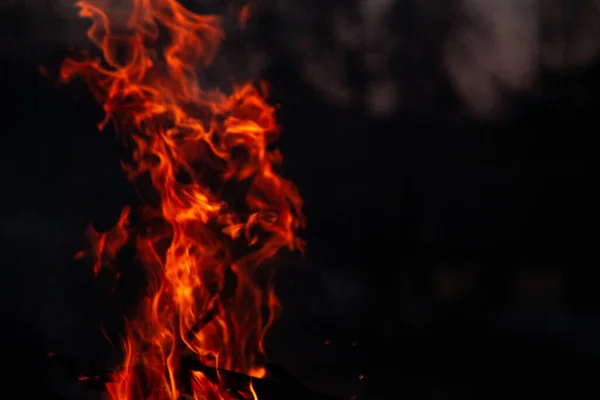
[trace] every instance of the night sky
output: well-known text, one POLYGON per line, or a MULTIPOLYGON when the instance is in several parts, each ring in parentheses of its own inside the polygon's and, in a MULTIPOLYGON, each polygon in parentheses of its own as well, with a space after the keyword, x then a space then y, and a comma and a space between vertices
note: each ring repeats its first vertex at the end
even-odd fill
MULTIPOLYGON (((217 62, 244 77, 265 78, 273 87, 270 101, 281 105, 277 115, 284 132, 280 142, 284 160, 283 174, 296 182, 305 200, 307 256, 286 258, 277 285, 285 311, 267 339, 267 354, 313 390, 343 399, 421 399, 526 397, 583 390, 587 377, 600 372, 600 304, 594 270, 598 263, 595 207, 597 199, 596 135, 600 87, 600 52, 591 44, 600 37, 584 29, 590 18, 584 4, 569 10, 568 23, 554 22, 556 9, 535 22, 545 33, 534 40, 523 24, 527 15, 506 9, 490 22, 491 53, 479 52, 471 63, 447 54, 458 27, 472 26, 463 3, 425 8, 409 2, 372 2, 390 7, 384 15, 349 2, 307 2, 306 9, 287 1, 267 4, 244 32, 233 32, 217 62), (357 29, 360 44, 330 27, 349 25, 357 29), (562 63, 547 61, 558 51, 550 38, 563 38, 562 63), (378 21, 387 21, 388 30, 371 31, 378 21), (519 53, 514 43, 526 43, 519 53)), ((103 115, 82 84, 56 85, 53 76, 71 45, 85 45, 84 28, 65 1, 40 13, 41 0, 0 6, 0 83, 2 101, 0 233, 2 237, 2 341, 7 385, 45 399, 93 399, 99 393, 82 388, 77 374, 114 365, 118 357, 102 337, 100 323, 118 319, 116 313, 127 308, 128 297, 111 298, 102 283, 94 280, 91 266, 73 261, 73 254, 84 244, 84 228, 92 220, 98 228, 109 228, 134 195, 119 167, 120 150, 112 135, 94 127, 103 115), (49 77, 40 76, 38 65, 47 66, 49 77), (50 351, 60 356, 58 361, 46 356, 50 351)))

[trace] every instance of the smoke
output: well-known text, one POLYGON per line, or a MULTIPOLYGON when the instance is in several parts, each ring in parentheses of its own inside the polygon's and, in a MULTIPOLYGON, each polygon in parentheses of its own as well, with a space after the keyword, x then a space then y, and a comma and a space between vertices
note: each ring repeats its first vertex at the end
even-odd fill
POLYGON ((319 10, 319 2, 313 2, 309 5, 293 0, 274 3, 274 12, 279 23, 278 27, 284 31, 279 37, 279 48, 296 62, 303 77, 325 100, 342 107, 347 107, 363 102, 372 114, 385 115, 397 108, 399 87, 393 77, 390 60, 395 44, 391 29, 390 13, 396 0, 362 0, 351 2, 332 2, 327 9, 319 10), (364 85, 351 78, 351 62, 362 69, 367 81, 364 85))
POLYGON ((42 58, 47 54, 57 50, 61 50, 74 46, 85 46, 85 27, 77 18, 77 11, 75 7, 75 0, 4 0, 0 6, 1 23, 0 28, 0 55, 15 61, 29 61, 42 58))
POLYGON ((538 0, 463 0, 464 11, 472 24, 460 28, 451 35, 445 47, 445 65, 455 87, 474 112, 487 115, 502 106, 501 92, 506 89, 520 91, 531 89, 535 82, 536 75, 543 70, 555 70, 584 65, 600 54, 600 13, 597 1, 583 1, 574 3, 563 0, 544 1, 538 0))
MULTIPOLYGON (((360 107, 371 115, 385 117, 407 107, 424 108, 434 99, 442 81, 449 81, 465 104, 475 113, 482 116, 490 116, 502 111, 505 91, 531 91, 540 72, 546 70, 554 71, 584 65, 600 54, 600 13, 598 0, 569 1, 565 0, 450 0, 442 2, 431 0, 342 0, 326 2, 312 0, 262 0, 246 33, 246 45, 240 45, 227 52, 224 62, 244 70, 237 76, 257 76, 264 72, 270 61, 284 57, 292 60, 300 75, 324 101, 340 107, 360 107), (271 15, 273 23, 267 28, 258 21, 261 15, 271 15), (275 42, 270 47, 265 45, 265 41, 275 42), (266 29, 271 37, 265 40, 266 29)), ((22 19, 17 30, 4 27, 0 31, 0 49, 3 55, 20 56, 27 45, 35 44, 44 49, 82 45, 86 39, 82 33, 86 25, 77 19, 73 0, 4 1, 0 8, 5 16, 7 9, 22 19)), ((213 1, 188 0, 186 5, 212 7, 213 1)))
POLYGON ((538 0, 507 0, 499 2, 492 0, 463 0, 467 18, 474 22, 469 27, 461 27, 451 35, 445 47, 445 64, 455 87, 473 110, 480 113, 488 113, 499 105, 501 88, 505 87, 514 90, 529 88, 534 79, 538 63, 540 39, 538 34, 540 13, 538 0))
POLYGON ((600 21, 599 2, 591 0, 572 2, 565 0, 459 0, 440 3, 432 0, 361 0, 338 2, 321 11, 317 4, 289 0, 276 2, 277 19, 282 21, 281 48, 297 61, 304 77, 323 98, 342 107, 361 103, 372 116, 388 116, 429 91, 436 95, 427 81, 434 81, 437 77, 423 75, 441 70, 464 102, 476 115, 489 116, 501 111, 504 104, 502 94, 507 91, 526 91, 533 88, 538 74, 543 70, 557 70, 585 65, 600 54, 600 21), (356 60, 362 69, 363 81, 351 80, 348 60, 356 60), (432 59, 440 64, 439 68, 431 68, 432 59), (420 88, 413 83, 425 81, 420 88))

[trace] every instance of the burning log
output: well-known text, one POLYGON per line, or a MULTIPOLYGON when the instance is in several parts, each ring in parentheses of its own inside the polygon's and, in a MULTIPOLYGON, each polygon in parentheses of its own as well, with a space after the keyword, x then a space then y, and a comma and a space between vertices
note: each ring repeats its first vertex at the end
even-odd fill
MULTIPOLYGON (((236 372, 208 367, 196 360, 190 358, 184 360, 182 368, 190 372, 196 371, 204 374, 211 382, 218 383, 227 388, 227 391, 233 394, 246 392, 251 384, 259 400, 336 400, 335 398, 312 391, 307 388, 299 381, 280 366, 272 364, 267 364, 267 370, 276 380, 256 378, 236 372)), ((80 376, 79 380, 88 387, 97 390, 104 390, 106 383, 111 382, 113 373, 109 370, 99 374, 88 374, 80 376)), ((179 400, 185 400, 187 395, 182 395, 179 400)), ((240 399, 245 399, 240 394, 240 399)), ((189 394, 190 399, 194 398, 189 394)))

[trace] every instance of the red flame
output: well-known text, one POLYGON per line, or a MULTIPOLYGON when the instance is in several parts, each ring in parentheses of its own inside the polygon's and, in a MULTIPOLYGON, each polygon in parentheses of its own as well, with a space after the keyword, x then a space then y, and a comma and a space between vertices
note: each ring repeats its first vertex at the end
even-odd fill
MULTIPOLYGON (((111 120, 125 143, 132 145, 132 160, 122 163, 132 183, 148 176, 159 200, 140 209, 125 209, 117 225, 107 233, 90 232, 96 273, 100 267, 115 268, 116 253, 128 242, 135 245, 150 282, 137 314, 129 319, 124 339, 125 361, 106 388, 113 400, 135 399, 174 400, 187 393, 194 399, 228 399, 233 397, 219 384, 210 382, 204 374, 196 371, 186 378, 182 378, 182 358, 192 356, 210 367, 234 370, 258 377, 265 375, 263 339, 279 308, 272 286, 272 259, 283 248, 300 251, 303 246, 296 233, 305 225, 301 209, 302 201, 295 186, 273 171, 283 158, 271 145, 278 135, 274 108, 265 102, 266 85, 239 84, 229 96, 217 90, 202 90, 196 74, 197 68, 209 66, 224 36, 218 16, 197 15, 173 0, 131 0, 127 11, 113 9, 109 0, 86 0, 77 2, 81 16, 93 20, 87 35, 102 55, 96 59, 85 52, 64 62, 60 76, 66 81, 76 76, 83 78, 106 113, 101 129, 111 120)), ((240 19, 246 21, 247 7, 240 19)), ((250 386, 247 391, 257 398, 250 386)))

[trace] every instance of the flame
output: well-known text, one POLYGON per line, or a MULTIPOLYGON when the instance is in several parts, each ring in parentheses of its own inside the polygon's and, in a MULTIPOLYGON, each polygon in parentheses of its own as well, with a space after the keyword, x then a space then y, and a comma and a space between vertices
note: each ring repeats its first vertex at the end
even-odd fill
MULTIPOLYGON (((105 119, 98 125, 101 130, 110 122, 114 124, 120 139, 132 149, 132 158, 122 163, 130 181, 139 186, 148 177, 157 200, 145 202, 142 207, 124 210, 116 226, 106 234, 89 230, 96 274, 101 267, 114 269, 117 253, 127 243, 134 245, 150 282, 136 314, 129 319, 123 341, 125 359, 106 389, 113 400, 174 400, 182 396, 195 399, 233 399, 222 383, 210 381, 200 370, 188 373, 183 366, 187 358, 192 357, 209 367, 239 371, 257 377, 265 376, 263 338, 280 308, 272 286, 274 256, 282 249, 302 250, 303 243, 296 234, 304 225, 301 197, 293 183, 280 177, 274 169, 283 159, 271 145, 280 133, 274 119, 275 109, 266 103, 267 85, 247 83, 235 86, 231 94, 201 88, 196 69, 210 65, 224 37, 219 16, 195 14, 174 0, 130 0, 125 11, 108 0, 87 0, 77 2, 80 17, 92 19, 87 35, 100 54, 97 58, 86 52, 66 59, 61 70, 61 79, 66 82, 75 77, 83 78, 105 112, 105 119)), ((244 7, 240 19, 245 23, 249 7, 244 7)), ((253 387, 247 391, 256 399, 253 387)))
POLYGON ((255 391, 251 380, 250 382, 249 389, 251 393, 252 397, 252 400, 258 400, 258 397, 255 391))

